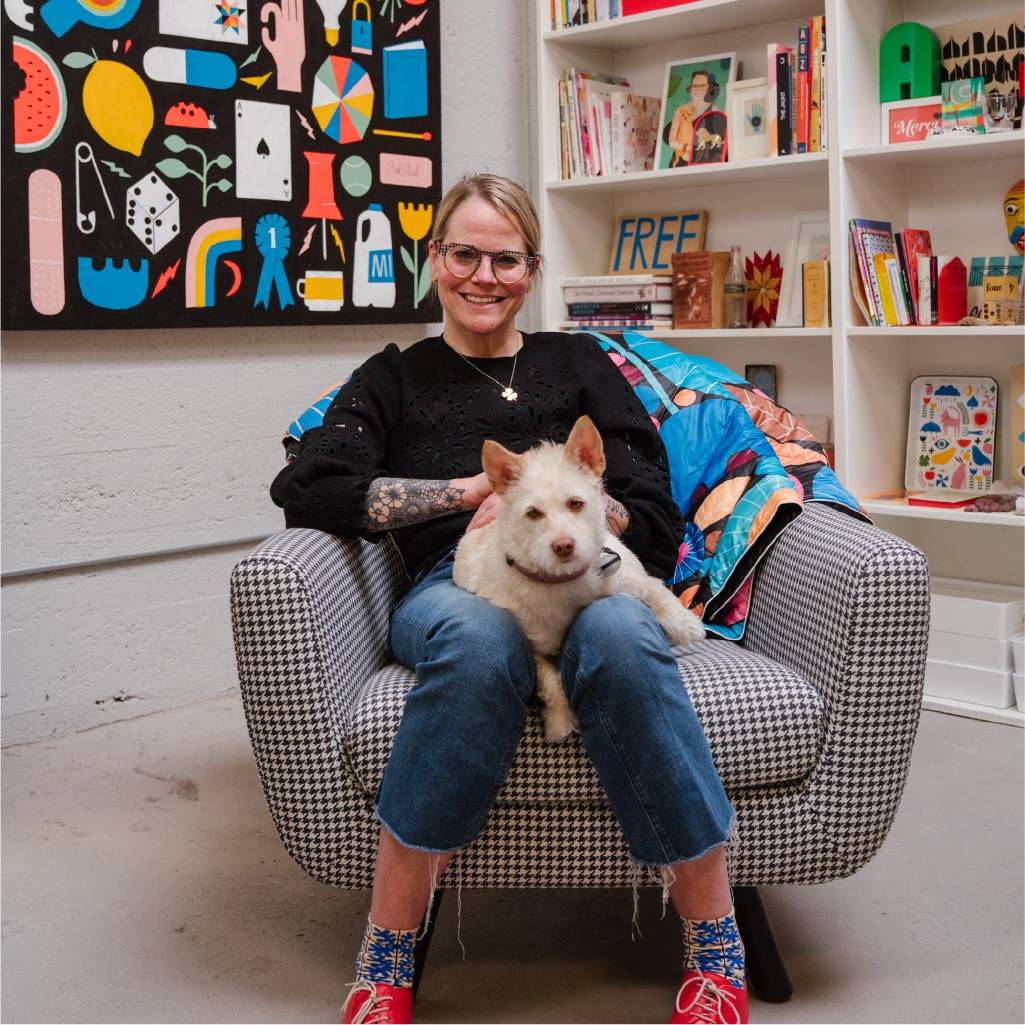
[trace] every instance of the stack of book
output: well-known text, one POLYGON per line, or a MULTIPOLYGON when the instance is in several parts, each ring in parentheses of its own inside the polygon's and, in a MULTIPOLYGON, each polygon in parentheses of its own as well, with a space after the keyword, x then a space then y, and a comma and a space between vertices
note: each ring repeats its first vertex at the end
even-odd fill
POLYGON ((672 274, 635 274, 631 275, 603 275, 562 278, 563 298, 567 307, 567 319, 563 326, 570 329, 602 328, 644 330, 667 329, 672 327, 672 274))
POLYGON ((580 178, 647 170, 653 168, 658 132, 660 102, 658 98, 633 94, 629 90, 629 82, 623 78, 577 71, 571 68, 565 70, 559 81, 560 176, 564 179, 580 178))
POLYGON ((694 2, 696 0, 550 0, 550 22, 553 30, 595 23, 619 17, 659 10, 694 2))
POLYGON ((767 45, 767 65, 768 83, 766 100, 770 157, 804 153, 826 151, 828 138, 826 111, 827 92, 825 16, 813 16, 808 24, 800 26, 796 47, 773 43, 767 45))
POLYGON ((866 322, 874 326, 924 326, 957 324, 968 312, 967 289, 968 280, 966 266, 957 256, 933 255, 929 231, 905 227, 895 236, 890 222, 854 218, 850 222, 850 271, 853 294, 866 322))

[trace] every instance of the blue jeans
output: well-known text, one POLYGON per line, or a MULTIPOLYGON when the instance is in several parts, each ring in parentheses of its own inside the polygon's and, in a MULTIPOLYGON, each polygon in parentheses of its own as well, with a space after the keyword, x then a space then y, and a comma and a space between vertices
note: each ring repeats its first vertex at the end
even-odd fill
MULTIPOLYGON (((436 853, 463 848, 477 836, 506 778, 525 727, 536 678, 530 646, 511 614, 454 585, 451 556, 420 577, 395 610, 390 627, 394 658, 417 673, 418 682, 410 692, 378 796, 377 817, 400 843, 436 853)), ((666 865, 699 857, 728 840, 735 816, 663 631, 647 607, 632 597, 611 595, 580 611, 565 637, 560 667, 569 702, 579 722, 581 739, 594 764, 635 860, 645 865, 666 865)))

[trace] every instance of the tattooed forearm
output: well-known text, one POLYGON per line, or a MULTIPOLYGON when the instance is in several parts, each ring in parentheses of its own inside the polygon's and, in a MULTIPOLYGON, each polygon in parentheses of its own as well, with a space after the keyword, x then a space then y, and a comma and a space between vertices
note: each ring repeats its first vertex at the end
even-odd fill
POLYGON ((606 522, 609 530, 618 537, 622 536, 629 524, 629 514, 624 505, 609 495, 605 493, 606 522))
POLYGON ((382 532, 422 522, 463 509, 463 497, 466 490, 457 480, 428 480, 392 478, 382 477, 374 480, 368 490, 364 520, 365 526, 372 532, 382 532))

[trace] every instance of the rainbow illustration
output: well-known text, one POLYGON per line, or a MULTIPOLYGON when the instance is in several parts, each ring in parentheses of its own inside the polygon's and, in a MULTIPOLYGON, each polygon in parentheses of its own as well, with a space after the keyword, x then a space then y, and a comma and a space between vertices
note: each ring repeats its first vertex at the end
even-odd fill
POLYGON ((186 307, 191 308, 213 307, 216 303, 215 274, 218 259, 230 253, 239 252, 242 248, 242 222, 240 217, 229 217, 209 220, 200 226, 193 235, 188 248, 186 263, 186 307))

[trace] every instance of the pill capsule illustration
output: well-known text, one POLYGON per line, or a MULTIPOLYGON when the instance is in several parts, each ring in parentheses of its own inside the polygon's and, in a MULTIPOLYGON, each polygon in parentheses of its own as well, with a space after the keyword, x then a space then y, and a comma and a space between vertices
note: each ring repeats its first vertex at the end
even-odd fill
POLYGON ((144 71, 151 80, 214 89, 229 89, 236 83, 237 75, 236 66, 230 57, 225 54, 200 50, 163 47, 152 47, 146 51, 143 61, 144 71))

